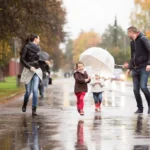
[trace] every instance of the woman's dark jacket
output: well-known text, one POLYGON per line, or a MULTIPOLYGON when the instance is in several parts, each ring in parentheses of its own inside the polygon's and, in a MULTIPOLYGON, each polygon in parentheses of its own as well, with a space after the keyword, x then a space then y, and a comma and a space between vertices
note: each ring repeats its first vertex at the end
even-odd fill
POLYGON ((40 52, 40 47, 33 43, 34 42, 28 42, 30 43, 26 44, 22 50, 21 54, 21 58, 20 59, 22 63, 26 68, 30 69, 31 67, 35 67, 37 70, 39 67, 39 62, 38 64, 39 57, 38 53, 40 52))
POLYGON ((46 78, 46 73, 50 74, 50 69, 49 65, 46 64, 45 61, 39 61, 39 66, 41 69, 43 73, 43 78, 46 78))

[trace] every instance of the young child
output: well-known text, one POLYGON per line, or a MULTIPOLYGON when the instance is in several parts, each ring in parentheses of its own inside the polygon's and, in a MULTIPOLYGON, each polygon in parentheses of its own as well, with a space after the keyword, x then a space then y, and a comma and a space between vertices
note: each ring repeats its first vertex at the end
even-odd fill
POLYGON ((80 115, 84 115, 84 97, 86 93, 88 90, 87 82, 88 84, 91 80, 90 78, 84 69, 84 64, 82 62, 78 62, 77 64, 76 62, 76 71, 74 72, 75 84, 74 91, 77 98, 77 109, 80 114, 80 115))
POLYGON ((94 101, 95 105, 95 109, 96 111, 100 110, 102 101, 102 93, 104 90, 103 86, 104 88, 104 79, 100 78, 100 76, 99 75, 95 75, 95 76, 94 80, 93 78, 91 83, 92 87, 91 90, 93 94, 94 101))

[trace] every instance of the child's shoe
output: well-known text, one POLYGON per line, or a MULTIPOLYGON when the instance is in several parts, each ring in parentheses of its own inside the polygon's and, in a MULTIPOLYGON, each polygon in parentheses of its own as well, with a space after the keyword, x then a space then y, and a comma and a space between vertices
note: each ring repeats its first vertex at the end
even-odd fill
POLYGON ((98 102, 96 105, 95 103, 95 111, 98 111, 99 106, 98 102))
POLYGON ((78 107, 77 109, 78 113, 80 113, 80 109, 78 107))
POLYGON ((84 111, 82 110, 80 110, 80 115, 83 116, 84 115, 84 111))
POLYGON ((98 108, 100 111, 101 107, 101 102, 99 102, 98 104, 98 108))

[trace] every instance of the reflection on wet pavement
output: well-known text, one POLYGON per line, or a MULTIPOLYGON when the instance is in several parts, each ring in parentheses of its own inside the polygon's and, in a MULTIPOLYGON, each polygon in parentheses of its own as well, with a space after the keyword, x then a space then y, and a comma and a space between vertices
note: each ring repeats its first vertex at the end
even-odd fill
POLYGON ((75 145, 75 149, 78 150, 88 150, 87 146, 84 140, 84 121, 80 120, 78 121, 77 130, 77 141, 75 145))
POLYGON ((73 93, 73 79, 66 80, 62 79, 59 79, 54 82, 54 85, 49 87, 45 96, 44 99, 39 99, 38 117, 31 117, 31 101, 26 113, 21 112, 22 97, 15 101, 6 105, 0 106, 0 150, 150 150, 150 117, 146 113, 147 109, 145 101, 144 103, 145 107, 145 111, 143 115, 134 115, 133 112, 135 111, 136 107, 134 99, 132 92, 132 87, 128 87, 125 83, 113 82, 113 85, 107 84, 105 93, 103 93, 103 104, 101 112, 95 112, 93 100, 92 93, 87 93, 85 100, 85 116, 79 116, 76 110, 76 98, 73 93))

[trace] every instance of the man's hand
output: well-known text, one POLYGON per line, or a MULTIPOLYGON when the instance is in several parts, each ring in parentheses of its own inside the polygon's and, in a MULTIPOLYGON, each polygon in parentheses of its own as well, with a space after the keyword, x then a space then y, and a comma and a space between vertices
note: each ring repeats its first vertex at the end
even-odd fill
POLYGON ((150 65, 147 65, 146 70, 146 71, 150 71, 150 65))
POLYGON ((129 68, 126 72, 126 76, 127 78, 130 73, 131 71, 129 68))
POLYGON ((36 71, 35 67, 31 67, 30 69, 33 73, 34 72, 36 71))

